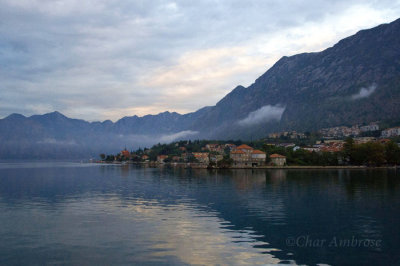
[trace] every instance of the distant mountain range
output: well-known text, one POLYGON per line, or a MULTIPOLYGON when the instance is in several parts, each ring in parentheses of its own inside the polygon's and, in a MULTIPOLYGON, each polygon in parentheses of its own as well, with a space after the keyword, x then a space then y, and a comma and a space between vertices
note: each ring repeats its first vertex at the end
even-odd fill
POLYGON ((148 146, 158 142, 169 142, 180 138, 229 139, 247 139, 265 137, 269 132, 286 130, 309 131, 331 126, 356 124, 380 120, 400 120, 400 19, 388 24, 384 24, 358 33, 342 40, 332 47, 321 52, 300 54, 288 57, 283 57, 249 87, 238 86, 214 106, 203 108, 195 112, 183 115, 176 113, 165 112, 155 115, 125 117, 114 123, 108 120, 103 122, 89 122, 82 120, 68 118, 57 112, 27 117, 17 114, 13 114, 0 120, 0 158, 72 158, 98 156, 99 152, 115 152, 124 147, 148 146))

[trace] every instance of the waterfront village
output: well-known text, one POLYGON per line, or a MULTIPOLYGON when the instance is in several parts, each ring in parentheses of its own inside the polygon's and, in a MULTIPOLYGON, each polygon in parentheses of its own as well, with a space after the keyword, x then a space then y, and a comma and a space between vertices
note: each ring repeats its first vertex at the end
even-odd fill
POLYGON ((273 133, 266 138, 255 141, 218 141, 196 140, 179 141, 168 144, 157 144, 150 148, 139 149, 129 152, 126 148, 116 155, 101 154, 101 163, 129 163, 142 164, 153 167, 164 166, 170 166, 190 168, 257 168, 321 166, 343 167, 390 166, 395 167, 400 164, 400 127, 386 127, 383 131, 377 122, 361 126, 354 126, 348 127, 344 126, 329 128, 325 128, 313 133, 306 132, 300 133, 296 131, 273 133))

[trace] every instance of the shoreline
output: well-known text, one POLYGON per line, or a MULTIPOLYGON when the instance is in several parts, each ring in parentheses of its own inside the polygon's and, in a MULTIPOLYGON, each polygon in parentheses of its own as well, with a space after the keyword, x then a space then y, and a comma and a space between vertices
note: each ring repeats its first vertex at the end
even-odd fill
POLYGON ((281 166, 259 166, 255 167, 247 166, 242 166, 220 167, 210 167, 204 164, 190 163, 165 163, 161 164, 156 162, 105 162, 97 161, 96 163, 114 165, 138 165, 153 168, 159 168, 170 167, 174 168, 197 169, 211 169, 209 170, 216 169, 311 169, 325 169, 329 170, 336 169, 356 169, 360 170, 371 169, 396 169, 400 168, 400 166, 351 166, 347 165, 339 166, 303 166, 299 165, 281 166))

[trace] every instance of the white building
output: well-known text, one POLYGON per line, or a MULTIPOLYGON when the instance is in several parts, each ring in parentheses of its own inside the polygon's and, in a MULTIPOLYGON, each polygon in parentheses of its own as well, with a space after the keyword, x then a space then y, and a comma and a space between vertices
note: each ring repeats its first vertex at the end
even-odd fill
POLYGON ((360 128, 361 132, 375 131, 379 130, 379 125, 375 124, 370 124, 366 126, 361 126, 360 128))
POLYGON ((396 127, 392 128, 389 128, 385 130, 382 131, 381 136, 384 137, 400 136, 400 127, 396 127))

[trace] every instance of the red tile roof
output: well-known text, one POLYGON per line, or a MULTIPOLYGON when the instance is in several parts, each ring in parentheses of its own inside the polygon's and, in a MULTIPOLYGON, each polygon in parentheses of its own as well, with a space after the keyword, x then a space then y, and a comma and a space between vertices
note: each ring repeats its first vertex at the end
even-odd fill
POLYGON ((195 158, 203 158, 208 157, 209 153, 203 152, 205 153, 198 152, 194 152, 192 153, 195 158))
POLYGON ((266 153, 259 150, 254 150, 253 149, 252 154, 264 154, 266 153))
POLYGON ((123 156, 128 157, 129 157, 130 153, 130 152, 126 150, 122 150, 121 153, 123 156))
POLYGON ((243 144, 239 146, 238 145, 237 149, 246 149, 253 150, 253 148, 245 144, 243 144))
POLYGON ((235 151, 231 151, 231 154, 247 154, 241 150, 233 150, 235 151))
POLYGON ((278 154, 274 154, 270 155, 270 158, 287 158, 285 156, 278 154))

